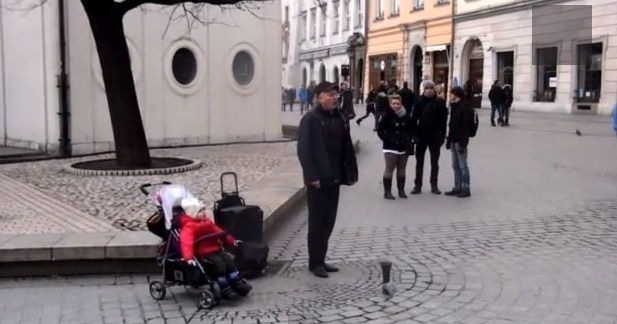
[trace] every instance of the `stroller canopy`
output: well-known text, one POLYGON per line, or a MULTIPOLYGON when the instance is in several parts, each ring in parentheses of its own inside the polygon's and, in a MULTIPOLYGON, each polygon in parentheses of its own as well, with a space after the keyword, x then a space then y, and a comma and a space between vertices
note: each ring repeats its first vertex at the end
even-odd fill
POLYGON ((182 200, 186 198, 195 198, 184 185, 173 185, 166 185, 157 193, 156 202, 159 206, 161 206, 164 214, 165 220, 165 227, 170 230, 173 216, 173 208, 181 205, 182 200))

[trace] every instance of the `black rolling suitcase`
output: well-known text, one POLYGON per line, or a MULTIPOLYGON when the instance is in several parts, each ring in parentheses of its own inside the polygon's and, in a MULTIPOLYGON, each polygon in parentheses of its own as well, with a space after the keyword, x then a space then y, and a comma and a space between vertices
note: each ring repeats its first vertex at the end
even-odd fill
POLYGON ((218 226, 238 240, 245 242, 237 248, 231 251, 236 257, 236 265, 242 274, 246 277, 255 277, 259 275, 267 265, 267 257, 269 249, 263 242, 263 211, 259 206, 246 204, 243 198, 239 196, 237 176, 234 172, 225 172, 220 176, 221 190, 221 199, 215 202, 213 210, 215 222, 218 226), (226 176, 234 177, 235 191, 225 192, 223 181, 226 176))

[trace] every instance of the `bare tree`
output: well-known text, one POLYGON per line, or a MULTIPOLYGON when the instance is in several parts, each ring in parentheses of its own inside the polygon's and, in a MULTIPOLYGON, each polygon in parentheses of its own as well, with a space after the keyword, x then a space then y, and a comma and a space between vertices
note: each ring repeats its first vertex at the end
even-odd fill
POLYGON ((123 24, 123 16, 131 10, 145 4, 172 5, 181 6, 187 18, 188 28, 191 28, 191 20, 201 22, 198 13, 206 4, 215 5, 228 5, 249 10, 251 9, 240 0, 192 0, 188 1, 170 0, 126 0, 121 2, 113 0, 80 0, 88 17, 99 57, 112 125, 116 152, 116 164, 121 167, 136 168, 147 167, 152 165, 142 120, 140 114, 136 92, 131 70, 129 51, 126 43, 123 24), (192 8, 187 8, 186 3, 193 3, 192 8))

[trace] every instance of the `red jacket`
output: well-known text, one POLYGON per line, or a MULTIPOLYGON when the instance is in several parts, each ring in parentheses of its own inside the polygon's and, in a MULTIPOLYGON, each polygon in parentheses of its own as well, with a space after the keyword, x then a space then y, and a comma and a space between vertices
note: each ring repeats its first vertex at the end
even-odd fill
POLYGON ((207 218, 201 219, 194 219, 184 213, 179 216, 180 230, 180 242, 182 257, 185 260, 190 260, 195 256, 200 257, 204 257, 211 254, 221 252, 221 244, 229 246, 234 246, 235 240, 232 236, 227 234, 216 238, 210 238, 202 240, 195 245, 195 241, 207 235, 218 233, 224 233, 224 231, 220 228, 211 220, 207 218))

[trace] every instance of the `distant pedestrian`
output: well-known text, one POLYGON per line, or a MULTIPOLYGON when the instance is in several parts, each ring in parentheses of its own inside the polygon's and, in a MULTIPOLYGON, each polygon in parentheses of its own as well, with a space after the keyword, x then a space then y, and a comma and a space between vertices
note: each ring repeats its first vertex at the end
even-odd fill
POLYGON ((295 88, 291 88, 287 90, 287 103, 288 103, 290 107, 290 111, 293 112, 293 108, 296 98, 296 92, 295 88))
POLYGON ((513 101, 513 97, 512 86, 508 84, 505 84, 503 88, 504 92, 505 100, 503 107, 503 113, 504 121, 503 126, 510 126, 509 121, 510 112, 513 101))
POLYGON ((503 108, 506 102, 506 96, 504 91, 501 86, 501 82, 498 80, 496 80, 493 85, 489 93, 489 99, 491 103, 491 124, 494 128, 496 126, 495 121, 495 113, 498 112, 498 122, 501 127, 503 124, 503 108))
POLYGON ((384 198, 390 200, 395 199, 391 192, 394 171, 396 170, 396 174, 398 194, 400 198, 407 198, 405 191, 406 171, 408 156, 413 153, 412 136, 412 126, 409 112, 402 105, 402 99, 397 93, 389 97, 390 107, 379 122, 378 129, 378 135, 383 143, 382 149, 384 154, 385 162, 385 169, 383 175, 384 198))
POLYGON ((384 81, 382 81, 376 92, 377 93, 375 101, 375 109, 376 113, 379 118, 386 112, 389 107, 389 103, 387 95, 388 91, 388 90, 384 81))
POLYGON ((470 175, 468 165, 468 145, 474 123, 475 113, 474 109, 464 100, 465 96, 465 92, 463 88, 459 87, 454 87, 451 91, 450 99, 451 107, 451 115, 449 125, 449 131, 447 139, 446 148, 452 151, 452 163, 454 174, 454 186, 452 190, 445 193, 446 196, 457 196, 463 198, 470 196, 470 175))
POLYGON ((313 109, 314 105, 314 89, 315 85, 314 82, 311 82, 307 90, 307 108, 309 109, 313 109), (309 107, 311 108, 308 108, 309 107))
POLYGON ((405 81, 403 84, 403 88, 399 90, 398 94, 400 95, 402 102, 403 105, 408 113, 412 113, 414 103, 416 99, 415 96, 414 92, 410 89, 408 87, 408 82, 405 81))
POLYGON ((303 114, 305 109, 308 109, 308 92, 307 88, 303 85, 298 91, 298 98, 300 102, 301 115, 302 114, 303 114))
POLYGON ((435 86, 435 90, 437 97, 442 98, 440 99, 446 100, 446 94, 445 87, 443 84, 439 84, 435 86))
POLYGON ((356 116, 354 109, 353 98, 353 94, 352 90, 348 87, 346 83, 341 83, 340 89, 341 91, 340 96, 341 104, 341 108, 345 116, 349 120, 353 120, 356 116))
POLYGON ((411 120, 416 144, 416 172, 415 185, 412 194, 417 194, 421 193, 423 178, 424 159, 427 148, 430 152, 431 170, 430 180, 431 186, 431 192, 434 194, 442 194, 438 187, 438 181, 440 148, 444 143, 446 135, 448 113, 445 100, 436 96, 434 81, 427 80, 423 82, 424 92, 415 105, 412 113, 411 120))
POLYGON ((282 86, 281 93, 281 109, 284 113, 285 111, 285 110, 287 102, 287 93, 285 88, 283 87, 282 86))
POLYGON ((356 122, 359 126, 363 120, 367 118, 368 116, 372 114, 375 120, 374 127, 373 131, 377 131, 377 129, 379 118, 375 110, 375 102, 377 94, 375 89, 371 88, 367 97, 365 101, 366 111, 365 115, 357 119, 356 122))
POLYGON ((347 119, 336 108, 337 92, 333 84, 329 82, 323 82, 315 87, 314 92, 317 99, 315 108, 307 112, 301 119, 298 130, 297 154, 302 168, 304 181, 307 187, 308 221, 308 240, 309 270, 318 277, 327 278, 329 272, 337 272, 337 268, 325 262, 329 239, 334 227, 338 206, 340 185, 351 185, 358 181, 358 168, 347 119))

